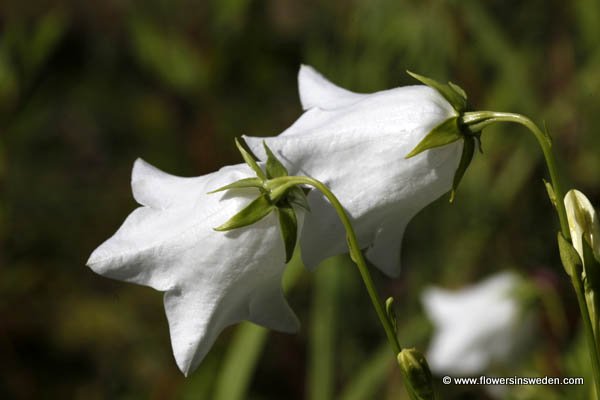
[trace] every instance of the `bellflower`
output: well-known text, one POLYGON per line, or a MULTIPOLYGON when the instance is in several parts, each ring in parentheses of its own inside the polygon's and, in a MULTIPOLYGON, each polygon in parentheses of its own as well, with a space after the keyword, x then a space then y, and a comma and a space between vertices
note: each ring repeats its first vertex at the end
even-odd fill
MULTIPOLYGON (((408 159, 404 158, 434 128, 458 113, 438 91, 423 85, 402 87, 369 94, 358 94, 336 86, 310 67, 302 65, 298 78, 300 98, 305 113, 290 127, 278 136, 269 138, 245 138, 252 151, 262 159, 266 156, 262 145, 263 139, 293 175, 308 175, 325 183, 339 199, 349 213, 361 247, 367 249, 366 257, 390 276, 397 276, 400 271, 400 245, 406 225, 419 210, 450 190, 461 155, 462 145, 460 141, 427 151, 408 159)), ((321 194, 315 192, 308 195, 311 212, 306 215, 301 241, 304 262, 309 267, 313 267, 327 257, 346 252, 345 231, 329 204, 321 194)))
POLYGON ((452 292, 439 288, 430 288, 423 291, 422 300, 426 313, 433 323, 435 332, 426 356, 433 373, 474 376, 483 372, 492 365, 508 361, 516 349, 520 338, 525 336, 528 325, 523 323, 521 310, 515 292, 521 281, 517 275, 505 272, 495 275, 476 285, 456 292, 452 292))
POLYGON ((246 320, 280 331, 292 332, 298 329, 298 320, 283 296, 281 282, 285 264, 285 251, 281 239, 276 216, 272 213, 250 226, 227 232, 217 232, 213 228, 222 224, 250 203, 259 193, 256 188, 235 189, 222 193, 206 194, 231 182, 255 176, 253 171, 245 165, 230 166, 210 174, 193 178, 183 178, 167 174, 138 159, 135 163, 132 174, 132 189, 135 200, 142 206, 132 212, 117 232, 92 253, 87 264, 94 272, 111 278, 148 286, 165 293, 164 304, 169 326, 173 352, 178 366, 186 375, 196 368, 211 347, 217 336, 226 326, 246 320))

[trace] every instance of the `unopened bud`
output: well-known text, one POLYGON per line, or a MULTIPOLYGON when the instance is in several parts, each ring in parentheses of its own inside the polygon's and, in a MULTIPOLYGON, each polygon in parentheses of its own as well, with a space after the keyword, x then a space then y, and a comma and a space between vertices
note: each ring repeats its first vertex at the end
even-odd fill
POLYGON ((397 359, 400 367, 407 382, 408 390, 412 400, 430 400, 435 398, 432 375, 427 362, 423 354, 414 348, 405 348, 398 354, 397 359))

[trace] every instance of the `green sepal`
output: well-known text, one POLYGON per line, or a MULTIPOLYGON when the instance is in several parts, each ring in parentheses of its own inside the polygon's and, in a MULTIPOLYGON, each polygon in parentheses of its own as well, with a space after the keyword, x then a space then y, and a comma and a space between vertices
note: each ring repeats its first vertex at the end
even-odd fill
POLYGON ((459 117, 451 117, 432 129, 410 153, 404 157, 408 159, 426 150, 446 145, 452 143, 465 137, 461 131, 459 125, 459 117))
POLYGON ((288 176, 288 172, 284 165, 278 160, 271 150, 267 145, 265 141, 263 141, 263 145, 267 156, 266 170, 266 174, 269 179, 288 176))
POLYGON ((465 136, 464 139, 463 148, 460 161, 454 176, 453 181, 449 202, 452 203, 454 202, 456 191, 465 173, 469 166, 472 161, 474 152, 475 144, 475 138, 471 136, 465 136))
POLYGON ((450 81, 449 80, 448 84, 452 89, 462 97, 465 101, 465 108, 466 108, 468 97, 467 99, 467 95, 464 89, 458 85, 450 81))
POLYGON ((482 142, 481 137, 481 133, 483 132, 479 132, 474 134, 473 135, 473 136, 475 139, 479 153, 483 155, 484 154, 482 142))
POLYGON ((407 382, 407 390, 411 400, 431 400, 435 399, 435 393, 433 387, 433 380, 431 372, 425 357, 419 351, 414 348, 404 348, 397 356, 397 360, 400 367, 407 382))
POLYGON ((278 216, 281 235, 284 243, 285 251, 285 263, 288 263, 291 259, 293 255, 297 240, 297 230, 298 226, 296 214, 293 206, 286 201, 282 201, 277 207, 278 216))
POLYGON ((386 313, 390 322, 391 322, 395 332, 397 332, 397 319, 395 311, 393 307, 394 300, 393 297, 390 297, 386 299, 385 305, 386 313))
POLYGON ((264 180, 268 179, 267 178, 263 170, 259 166, 255 157, 248 151, 244 148, 238 138, 235 138, 235 143, 244 160, 249 167, 256 173, 257 177, 264 181, 264 180))
POLYGON ((250 225, 260 220, 269 214, 275 207, 268 198, 269 197, 261 195, 250 203, 244 208, 219 227, 213 229, 217 231, 226 231, 243 227, 250 225))
POLYGON ((452 106, 459 114, 467 110, 467 96, 464 90, 459 86, 451 82, 444 84, 430 78, 419 75, 410 71, 407 71, 408 74, 417 80, 439 92, 452 106))
POLYGON ((211 194, 231 189, 252 188, 257 188, 262 189, 262 180, 256 177, 250 178, 245 178, 224 186, 207 193, 211 194))
POLYGON ((581 273, 583 269, 583 264, 581 259, 577 251, 569 241, 565 238, 561 232, 558 232, 557 237, 558 244, 560 256, 563 266, 567 274, 573 279, 580 279, 581 273))
POLYGON ((306 192, 299 186, 295 186, 288 191, 287 198, 290 203, 310 212, 310 207, 306 196, 306 192))
POLYGON ((543 182, 546 188, 547 193, 551 203, 554 207, 556 210, 557 205, 557 201, 556 197, 552 184, 544 179, 543 178, 543 182))

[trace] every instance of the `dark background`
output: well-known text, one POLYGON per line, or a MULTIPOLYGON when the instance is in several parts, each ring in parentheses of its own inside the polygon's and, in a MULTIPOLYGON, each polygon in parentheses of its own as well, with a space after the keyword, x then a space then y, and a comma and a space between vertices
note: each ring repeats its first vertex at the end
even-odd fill
MULTIPOLYGON (((97 276, 84 265, 90 252, 115 231, 135 205, 128 185, 134 158, 140 157, 170 173, 186 176, 200 175, 240 161, 232 139, 242 134, 262 136, 279 134, 301 114, 295 79, 300 63, 311 64, 335 82, 354 91, 368 92, 414 83, 403 71, 407 69, 441 80, 450 79, 465 88, 474 108, 519 112, 548 125, 566 184, 583 190, 597 207, 600 201, 600 4, 596 0, 560 1, 417 1, 377 0, 371 1, 217 0, 43 2, 7 0, 0 5, 0 398, 162 399, 235 398, 226 390, 238 390, 242 399, 403 398, 400 379, 356 270, 345 258, 338 258, 313 274, 302 271, 288 298, 304 324, 300 335, 268 334, 248 326, 225 331, 199 370, 186 379, 179 372, 172 357, 161 293, 97 276), (248 342, 235 342, 244 329, 248 342)), ((506 126, 488 129, 483 137, 484 155, 477 155, 452 206, 444 197, 418 215, 410 224, 404 241, 402 277, 393 281, 373 272, 382 294, 396 297, 402 343, 426 348, 431 329, 418 302, 421 289, 430 284, 459 288, 499 270, 514 269, 559 298, 559 307, 548 307, 536 299, 538 333, 524 360, 504 371, 506 375, 580 376, 589 368, 587 358, 579 343, 577 307, 553 245, 557 224, 542 183, 546 171, 536 142, 522 127, 506 126)), ((584 387, 513 388, 506 396, 522 399, 570 395, 585 399, 591 384, 584 387)), ((440 387, 445 398, 484 398, 486 392, 477 387, 440 387)))

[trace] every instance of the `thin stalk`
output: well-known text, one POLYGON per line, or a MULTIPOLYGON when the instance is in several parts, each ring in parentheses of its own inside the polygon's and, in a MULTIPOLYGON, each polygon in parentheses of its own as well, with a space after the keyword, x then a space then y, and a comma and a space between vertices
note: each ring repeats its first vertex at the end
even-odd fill
MULTIPOLYGON (((411 400, 434 399, 436 395, 432 392, 424 397, 418 393, 423 391, 422 387, 415 391, 414 378, 408 375, 407 368, 399 358, 402 350, 397 337, 396 330, 379 297, 360 247, 354 230, 349 217, 341 203, 329 188, 318 180, 304 176, 285 176, 266 181, 263 188, 269 191, 272 202, 276 201, 292 187, 298 185, 304 185, 311 186, 320 191, 329 201, 335 210, 345 229, 347 242, 351 259, 357 266, 375 311, 385 332, 388 341, 392 349, 405 383, 405 388, 411 400)), ((419 381, 418 385, 423 386, 423 382, 419 381)))
POLYGON ((385 311, 383 304, 380 299, 376 290, 366 262, 362 253, 354 230, 348 215, 337 198, 329 188, 319 181, 309 177, 299 176, 301 177, 293 177, 277 178, 272 180, 273 184, 277 180, 285 180, 286 184, 294 185, 303 184, 311 186, 323 193, 333 206, 346 231, 349 249, 351 257, 357 266, 371 301, 393 351, 396 357, 402 349, 398 341, 395 330, 385 311))
POLYGON ((550 177, 552 185, 556 198, 556 208, 559 219, 562 234, 565 238, 570 239, 570 234, 565 207, 563 202, 564 194, 559 178, 555 157, 552 150, 552 143, 549 137, 532 121, 528 118, 519 114, 499 112, 483 111, 465 113, 463 121, 468 122, 469 119, 474 119, 485 118, 485 120, 479 123, 481 128, 496 122, 510 122, 519 124, 527 128, 536 138, 542 150, 550 177))
MULTIPOLYGON (((551 182, 556 199, 555 204, 560 224, 561 232, 565 238, 571 239, 570 234, 564 200, 564 193, 559 178, 555 157, 552 150, 552 143, 550 138, 532 121, 528 118, 519 114, 487 111, 478 111, 476 112, 468 112, 463 115, 462 122, 467 124, 472 130, 477 131, 496 122, 510 122, 519 124, 527 128, 536 138, 542 150, 550 177, 551 182)), ((594 378, 596 397, 600 396, 600 360, 596 341, 582 284, 579 279, 571 279, 575 291, 577 296, 585 333, 590 351, 590 356, 594 378)))
MULTIPOLYGON (((595 385, 596 399, 600 396, 600 360, 597 351, 591 351, 590 354, 595 385)), ((575 289, 580 310, 583 315, 588 316, 589 313, 581 281, 578 279, 572 279, 572 283, 575 289)), ((592 325, 589 317, 583 317, 585 335, 589 346, 595 348, 595 338, 592 325)))

